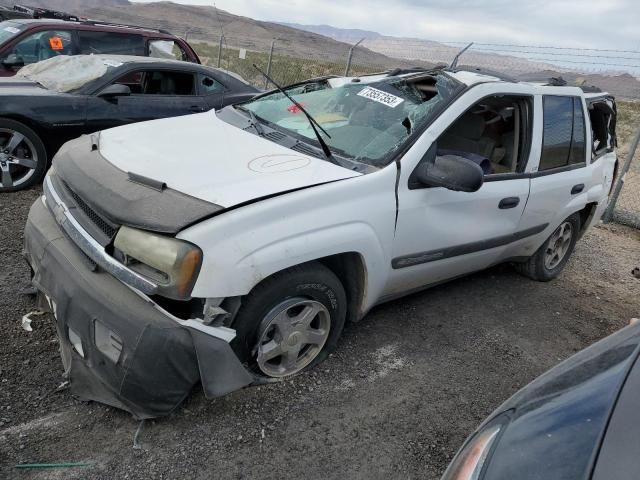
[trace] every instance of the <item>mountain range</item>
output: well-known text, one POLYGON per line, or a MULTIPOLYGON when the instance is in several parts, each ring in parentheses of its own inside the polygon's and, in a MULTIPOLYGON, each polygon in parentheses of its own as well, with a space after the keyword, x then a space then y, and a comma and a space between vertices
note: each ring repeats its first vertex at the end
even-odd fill
MULTIPOLYGON (((354 63, 382 69, 406 66, 432 66, 436 64, 450 63, 461 47, 454 47, 429 40, 386 36, 374 31, 359 29, 344 29, 326 25, 307 25, 262 21, 237 15, 209 6, 195 6, 163 1, 147 3, 137 3, 124 0, 20 0, 33 6, 61 10, 81 16, 113 22, 133 24, 168 30, 191 41, 198 41, 216 44, 222 33, 226 46, 268 53, 272 41, 276 40, 276 54, 343 64, 352 45, 359 40, 364 39, 363 43, 354 51, 354 63)), ((521 79, 536 77, 562 76, 573 83, 596 85, 619 96, 633 98, 640 98, 640 82, 631 75, 580 74, 548 63, 534 62, 517 56, 478 52, 471 50, 462 57, 460 63, 506 72, 521 79)))

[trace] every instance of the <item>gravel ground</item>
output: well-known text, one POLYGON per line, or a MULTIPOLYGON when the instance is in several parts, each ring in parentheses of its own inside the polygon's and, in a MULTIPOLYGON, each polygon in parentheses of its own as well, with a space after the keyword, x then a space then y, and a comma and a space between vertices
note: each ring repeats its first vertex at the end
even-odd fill
POLYGON ((631 318, 640 316, 640 282, 631 276, 631 269, 640 263, 640 231, 614 225, 597 227, 584 237, 562 278, 550 283, 536 283, 519 276, 509 266, 501 266, 376 308, 362 322, 347 327, 337 352, 315 370, 285 382, 242 390, 217 401, 207 401, 198 390, 174 416, 145 423, 138 437, 139 449, 132 446, 139 423, 123 412, 108 407, 74 400, 67 390, 58 391, 62 372, 52 320, 46 316, 36 319, 30 334, 20 327, 20 317, 34 308, 32 299, 19 293, 28 283, 27 269, 21 257, 22 230, 29 206, 40 193, 34 190, 0 197, 0 453, 0 478, 32 479, 245 478, 295 478, 322 479, 367 478, 437 479, 467 434, 490 412, 519 388, 556 363, 626 324, 631 318), (34 462, 88 462, 91 466, 53 470, 18 470, 13 465, 34 462))

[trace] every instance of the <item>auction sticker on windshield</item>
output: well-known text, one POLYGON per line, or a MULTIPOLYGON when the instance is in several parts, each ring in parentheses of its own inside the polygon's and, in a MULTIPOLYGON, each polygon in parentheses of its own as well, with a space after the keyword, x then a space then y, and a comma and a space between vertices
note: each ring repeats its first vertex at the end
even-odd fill
POLYGON ((375 88, 371 87, 364 87, 357 95, 377 102, 385 105, 389 107, 394 108, 400 104, 404 101, 404 99, 375 88))

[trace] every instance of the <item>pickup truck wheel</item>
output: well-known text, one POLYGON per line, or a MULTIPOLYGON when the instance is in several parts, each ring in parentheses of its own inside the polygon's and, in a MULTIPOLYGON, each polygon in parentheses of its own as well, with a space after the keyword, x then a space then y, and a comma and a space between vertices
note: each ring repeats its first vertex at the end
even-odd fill
POLYGON ((560 225, 551 235, 540 248, 528 261, 521 263, 515 265, 517 270, 524 275, 532 279, 539 281, 549 281, 557 277, 563 270, 573 251, 579 236, 581 222, 579 213, 575 213, 563 221, 560 225))
POLYGON ((35 132, 20 122, 7 119, 0 119, 0 192, 12 192, 28 188, 40 182, 44 176, 47 166, 47 156, 45 148, 41 140, 35 132))
POLYGON ((234 341, 234 348, 241 358, 247 361, 250 367, 261 375, 277 378, 290 376, 310 368, 323 361, 335 347, 344 327, 346 315, 346 296, 343 286, 333 272, 321 264, 316 262, 287 269, 269 278, 257 286, 245 299, 234 323, 237 335, 234 341))

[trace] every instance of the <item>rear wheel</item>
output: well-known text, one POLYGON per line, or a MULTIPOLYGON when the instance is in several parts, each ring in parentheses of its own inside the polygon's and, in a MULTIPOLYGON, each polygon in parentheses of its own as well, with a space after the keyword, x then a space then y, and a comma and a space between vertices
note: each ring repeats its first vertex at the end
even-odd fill
POLYGON ((47 157, 44 145, 36 133, 24 124, 13 120, 5 119, 0 119, 0 192, 12 192, 28 188, 40 182, 44 176, 47 166, 47 157))
POLYGON ((278 378, 294 375, 323 361, 335 347, 343 329, 346 316, 346 297, 343 286, 333 272, 321 264, 314 262, 283 271, 266 280, 255 288, 245 299, 234 324, 237 334, 233 347, 241 358, 247 361, 253 370, 264 376, 278 378))
POLYGON ((555 278, 561 273, 569 259, 573 251, 579 235, 581 222, 579 213, 575 213, 563 221, 533 256, 523 263, 516 264, 516 268, 519 272, 528 277, 538 281, 549 281, 555 278))

